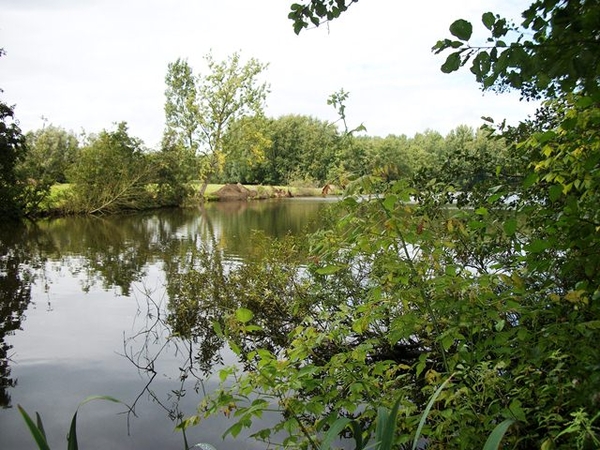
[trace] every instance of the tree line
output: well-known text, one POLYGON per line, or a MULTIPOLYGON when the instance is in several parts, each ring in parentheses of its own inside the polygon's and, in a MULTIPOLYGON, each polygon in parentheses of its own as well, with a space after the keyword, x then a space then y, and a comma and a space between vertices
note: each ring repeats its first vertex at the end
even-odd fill
POLYGON ((403 135, 375 137, 360 133, 363 128, 347 131, 343 103, 349 94, 341 90, 327 100, 340 114, 339 123, 331 123, 311 116, 290 114, 275 118, 266 117, 263 107, 269 87, 257 78, 267 66, 253 59, 243 64, 238 53, 221 62, 208 55, 206 74, 196 75, 185 60, 179 59, 167 66, 165 101, 166 128, 159 148, 150 149, 138 138, 131 136, 126 123, 118 123, 111 129, 92 134, 77 134, 52 124, 46 124, 40 129, 23 133, 12 119, 13 109, 3 104, 2 128, 3 162, 0 183, 3 213, 12 216, 36 216, 50 211, 62 213, 107 213, 124 210, 181 205, 203 198, 208 183, 235 183, 276 186, 321 187, 328 184, 342 187, 362 176, 379 173, 391 180, 422 176, 433 177, 449 164, 461 167, 464 187, 473 178, 495 170, 507 155, 505 141, 492 137, 489 130, 458 126, 445 136, 431 129, 410 137, 403 135))

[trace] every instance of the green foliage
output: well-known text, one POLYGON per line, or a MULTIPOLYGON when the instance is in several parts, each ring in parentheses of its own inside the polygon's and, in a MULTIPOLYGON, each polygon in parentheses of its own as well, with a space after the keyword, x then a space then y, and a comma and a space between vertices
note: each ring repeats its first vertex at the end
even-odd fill
POLYGON ((192 183, 196 178, 198 171, 198 165, 195 153, 178 142, 176 138, 172 133, 166 132, 164 136, 160 151, 151 153, 148 156, 151 165, 155 168, 156 198, 157 203, 162 206, 179 206, 185 204, 186 200, 193 196, 193 187, 192 183))
POLYGON ((17 171, 17 166, 25 157, 27 150, 25 138, 15 120, 13 108, 0 101, 0 212, 4 218, 16 218, 22 215, 25 211, 25 205, 23 203, 23 197, 26 181, 20 177, 17 171))
POLYGON ((310 0, 302 3, 295 3, 291 5, 291 11, 287 17, 293 21, 294 33, 299 34, 302 29, 306 28, 311 24, 316 27, 323 23, 338 18, 341 14, 347 10, 350 5, 357 2, 359 0, 310 0))
POLYGON ((598 96, 598 80, 600 76, 600 56, 598 50, 600 39, 597 32, 600 15, 596 0, 570 1, 534 1, 522 14, 522 23, 516 25, 494 13, 487 12, 482 15, 482 23, 489 33, 486 44, 473 45, 469 42, 472 32, 472 24, 460 18, 451 24, 450 32, 454 37, 441 40, 432 48, 437 53, 451 51, 441 68, 443 72, 450 73, 469 63, 471 71, 484 89, 493 89, 500 91, 515 89, 520 90, 524 98, 537 98, 562 96, 574 91, 585 92, 594 96, 598 96))
POLYGON ((223 61, 216 61, 211 54, 205 56, 207 71, 205 75, 194 76, 191 68, 186 61, 180 59, 169 65, 166 80, 167 85, 165 111, 168 132, 176 136, 177 142, 201 155, 199 177, 202 182, 199 197, 203 197, 210 178, 221 171, 228 156, 224 144, 224 137, 230 125, 245 116, 261 115, 269 88, 266 83, 260 83, 259 77, 268 66, 253 58, 243 65, 239 53, 235 53, 223 61))
MULTIPOLYGON (((599 355, 594 342, 598 337, 598 309, 594 302, 598 274, 587 269, 588 284, 574 279, 579 267, 597 267, 589 253, 584 259, 577 241, 567 234, 563 248, 552 254, 540 241, 546 231, 536 226, 541 217, 531 214, 529 199, 524 198, 519 209, 509 209, 492 190, 477 209, 451 209, 428 202, 411 206, 405 202, 416 192, 394 181, 379 198, 360 202, 350 197, 343 202, 347 212, 332 231, 316 236, 306 280, 309 290, 287 301, 303 303, 302 321, 275 347, 266 348, 257 341, 240 353, 248 372, 205 405, 209 414, 233 407, 240 422, 230 430, 235 435, 266 410, 276 408, 283 412, 282 421, 270 430, 257 431, 256 436, 267 439, 278 430, 290 433, 282 445, 314 447, 317 433, 343 416, 360 424, 367 434, 375 431, 378 405, 391 407, 387 399, 400 398, 394 445, 407 444, 417 428, 432 448, 481 448, 488 442, 527 448, 549 442, 558 447, 571 448, 578 439, 585 443, 597 437, 594 415, 600 381, 594 374, 599 355), (589 421, 572 433, 560 433, 571 426, 571 412, 584 411, 589 421), (432 397, 436 385, 453 373, 444 390, 432 397), (559 270, 561 264, 569 268, 568 272, 559 270), (562 261, 553 262, 562 253, 562 261)), ((247 313, 241 327, 223 328, 225 337, 253 325, 263 328, 247 313)), ((370 193, 378 180, 366 177, 356 188, 370 193)), ((564 209, 549 205, 548 220, 564 209)), ((220 293, 236 285, 223 284, 220 293)), ((255 316, 262 309, 249 307, 255 316)), ((582 225, 573 223, 571 233, 582 225)), ((262 279, 259 271, 253 279, 262 279)), ((253 330, 246 339, 250 343, 253 330)))
POLYGON ((20 178, 28 181, 24 186, 23 201, 29 214, 39 213, 43 208, 43 203, 49 198, 52 186, 58 183, 67 183, 66 173, 77 157, 79 151, 77 138, 72 132, 68 132, 61 128, 50 125, 41 129, 26 133, 27 151, 24 159, 17 167, 20 178))
POLYGON ((222 182, 229 183, 257 184, 262 183, 274 185, 284 184, 273 173, 273 166, 266 156, 273 154, 271 135, 273 128, 273 120, 269 120, 260 114, 252 117, 243 117, 230 125, 223 139, 223 152, 229 155, 224 164, 222 172, 222 182))
POLYGON ((28 148, 28 152, 24 162, 25 170, 29 177, 38 180, 47 180, 53 183, 67 183, 66 172, 69 166, 74 163, 78 153, 79 147, 78 138, 73 132, 69 132, 59 127, 53 125, 49 125, 35 131, 28 132, 26 136, 28 148))
POLYGON ((138 209, 150 204, 152 195, 148 185, 154 181, 155 171, 143 150, 141 141, 128 135, 126 123, 120 123, 115 131, 103 131, 96 136, 92 136, 88 145, 82 148, 76 161, 71 167, 68 173, 72 186, 68 200, 67 209, 72 212, 89 214, 111 212, 129 209, 138 209))

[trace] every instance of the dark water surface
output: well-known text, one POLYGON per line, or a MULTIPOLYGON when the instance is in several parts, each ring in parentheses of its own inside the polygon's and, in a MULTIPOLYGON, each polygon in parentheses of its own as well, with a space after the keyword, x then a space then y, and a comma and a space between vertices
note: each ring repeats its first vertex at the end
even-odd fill
MULTIPOLYGON (((0 450, 36 448, 17 409, 19 403, 31 414, 39 411, 52 448, 66 448, 66 436, 72 416, 80 402, 90 395, 109 395, 131 405, 137 400, 136 417, 128 416, 124 406, 104 401, 95 401, 81 407, 78 416, 78 434, 81 449, 184 449, 182 433, 174 431, 175 422, 169 416, 181 388, 180 369, 187 355, 181 343, 167 340, 168 330, 156 324, 156 317, 163 314, 168 300, 165 287, 166 267, 182 259, 182 252, 209 242, 220 250, 227 261, 243 259, 250 253, 250 230, 262 230, 266 235, 278 238, 288 233, 301 234, 321 215, 330 202, 319 199, 287 199, 272 201, 209 204, 204 210, 164 210, 122 216, 65 218, 49 220, 23 226, 0 227, 0 407, 0 450), (149 390, 144 391, 151 377, 151 372, 139 370, 134 363, 142 365, 153 359, 153 355, 159 355, 153 366, 155 374, 149 390)), ((189 445, 205 441, 220 449, 262 449, 266 445, 246 438, 222 440, 221 435, 233 423, 225 417, 214 417, 188 430, 189 445)), ((193 414, 205 391, 214 390, 219 378, 214 374, 205 377, 202 384, 184 384, 185 394, 177 404, 178 410, 186 415, 193 414)), ((225 349, 223 353, 224 364, 235 363, 233 356, 225 349)))

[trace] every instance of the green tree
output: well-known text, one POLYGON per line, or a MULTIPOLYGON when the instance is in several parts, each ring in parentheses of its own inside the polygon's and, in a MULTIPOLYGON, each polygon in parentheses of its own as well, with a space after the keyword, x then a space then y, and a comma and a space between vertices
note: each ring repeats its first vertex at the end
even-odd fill
POLYGON ((165 105, 166 129, 165 134, 168 140, 181 145, 196 153, 201 144, 202 138, 200 134, 200 112, 198 107, 196 79, 191 68, 185 59, 178 58, 175 62, 169 63, 165 80, 167 87, 165 92, 166 100, 165 105))
POLYGON ((25 157, 27 150, 25 137, 14 119, 14 109, 3 102, 0 102, 0 211, 3 217, 16 218, 24 213, 23 195, 25 180, 21 179, 17 172, 17 166, 25 157))
POLYGON ((167 100, 165 110, 167 117, 167 126, 180 135, 184 143, 200 154, 200 178, 201 182, 200 197, 203 198, 209 180, 221 170, 227 157, 223 144, 224 137, 229 126, 241 117, 262 114, 268 89, 268 85, 259 81, 260 76, 267 66, 253 58, 243 65, 239 53, 235 53, 223 61, 216 61, 210 53, 205 58, 208 73, 194 77, 192 71, 186 61, 178 60, 169 66, 167 77, 167 100))
POLYGON ((69 200, 68 210, 89 214, 111 212, 126 209, 138 209, 151 204, 151 191, 148 185, 155 181, 155 168, 150 164, 139 139, 129 136, 126 123, 120 122, 115 131, 102 131, 96 136, 92 136, 88 145, 83 147, 76 162, 69 171, 68 177, 72 184, 72 194, 69 200))
MULTIPOLYGON (((349 197, 341 204, 345 213, 331 229, 316 236, 304 275, 311 289, 292 301, 307 308, 305 318, 291 333, 281 349, 259 348, 244 355, 248 364, 246 374, 204 403, 209 414, 235 407, 238 422, 229 431, 234 435, 275 404, 283 411, 280 423, 255 435, 268 440, 278 430, 289 433, 282 445, 317 448, 323 443, 322 433, 341 422, 358 443, 373 433, 378 408, 400 402, 395 445, 409 446, 418 425, 430 449, 479 449, 499 423, 511 423, 502 448, 583 449, 600 447, 600 376, 598 372, 600 328, 600 212, 600 185, 599 10, 595 1, 535 1, 523 14, 524 21, 517 27, 491 13, 482 14, 483 25, 491 31, 489 46, 471 47, 472 25, 461 18, 449 27, 454 38, 440 41, 433 50, 451 50, 441 70, 449 73, 468 63, 484 89, 519 89, 525 98, 548 98, 547 111, 540 119, 506 135, 506 139, 518 139, 509 150, 514 179, 486 167, 486 178, 472 180, 481 194, 466 199, 466 207, 451 208, 439 200, 456 189, 444 182, 422 191, 401 181, 387 182, 368 176, 351 186, 360 197, 349 197), (428 402, 439 385, 446 387, 430 406, 428 402), (407 204, 415 194, 422 200, 416 205, 407 204), (375 198, 365 196, 384 186, 375 198), (420 418, 428 411, 426 425, 420 418), (341 416, 354 421, 339 422, 341 416)), ((304 17, 334 19, 342 10, 335 1, 312 0, 306 16, 304 5, 291 5, 302 30, 304 17)), ((482 138, 462 128, 447 139, 452 152, 494 151, 482 138)), ((232 315, 230 332, 242 330, 250 339, 261 327, 246 310, 232 315)))
POLYGON ((225 154, 229 155, 224 164, 222 176, 222 182, 229 183, 260 184, 265 183, 266 169, 265 171, 266 154, 271 150, 272 142, 270 137, 272 121, 261 115, 256 115, 249 117, 243 117, 231 124, 226 133, 223 146, 225 154))
POLYGON ((157 202, 161 205, 166 206, 178 206, 184 204, 187 200, 193 196, 193 187, 192 183, 198 172, 198 163, 196 157, 195 152, 178 140, 175 134, 170 132, 165 132, 161 145, 160 151, 148 154, 151 164, 155 169, 157 202))
POLYGON ((29 177, 39 180, 48 180, 54 183, 67 183, 66 172, 69 166, 75 162, 79 148, 79 144, 77 136, 74 133, 53 125, 49 125, 35 131, 31 131, 26 134, 27 144, 29 149, 24 162, 24 169, 29 177))

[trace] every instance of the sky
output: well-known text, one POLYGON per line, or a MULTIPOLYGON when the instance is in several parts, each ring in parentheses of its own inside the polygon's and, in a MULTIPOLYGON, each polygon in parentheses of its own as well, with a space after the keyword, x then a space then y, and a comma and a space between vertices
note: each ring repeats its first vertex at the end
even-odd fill
POLYGON ((342 89, 350 93, 345 109, 350 128, 363 123, 370 136, 409 135, 430 129, 446 134, 460 124, 479 127, 484 115, 514 123, 532 113, 536 105, 519 101, 519 94, 483 93, 468 69, 448 75, 438 69, 445 58, 430 51, 436 41, 451 36, 447 28, 455 19, 462 18, 472 21, 476 30, 472 42, 483 36, 480 15, 489 10, 516 19, 529 2, 513 0, 361 0, 330 25, 302 31, 299 36, 294 34, 291 21, 287 17, 292 0, 0 0, 0 45, 7 53, 0 60, 0 100, 16 106, 15 114, 23 131, 35 130, 48 123, 76 132, 96 133, 123 121, 128 123, 131 135, 142 139, 149 148, 157 148, 164 130, 165 77, 168 63, 184 57, 198 74, 205 70, 204 56, 211 52, 216 60, 223 60, 238 51, 244 60, 255 58, 269 65, 262 78, 271 85, 266 104, 266 115, 275 118, 288 114, 302 114, 333 122, 337 119, 336 112, 326 101, 331 94, 342 89))

